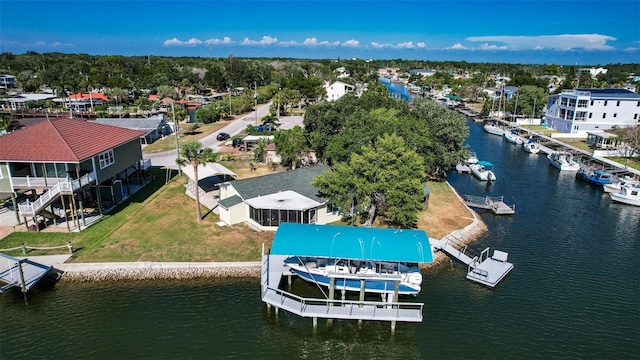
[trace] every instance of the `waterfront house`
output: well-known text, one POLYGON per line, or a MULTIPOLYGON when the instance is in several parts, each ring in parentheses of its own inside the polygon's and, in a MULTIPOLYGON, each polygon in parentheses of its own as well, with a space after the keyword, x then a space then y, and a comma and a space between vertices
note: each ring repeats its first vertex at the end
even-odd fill
POLYGON ((419 75, 423 77, 429 77, 435 75, 436 72, 434 70, 418 69, 413 69, 409 71, 409 75, 419 75))
POLYGON ((16 77, 12 75, 0 75, 0 90, 3 90, 3 92, 7 90, 12 89, 17 87, 16 81, 16 77))
POLYGON ((320 194, 318 189, 311 185, 313 178, 330 169, 325 165, 318 165, 285 172, 270 174, 242 180, 231 181, 220 184, 219 216, 222 221, 229 225, 244 223, 259 230, 277 230, 279 224, 285 222, 311 224, 326 224, 339 220, 341 217, 336 207, 320 194))
POLYGON ((333 101, 337 100, 348 93, 355 90, 355 86, 339 81, 330 84, 326 82, 325 86, 326 94, 325 99, 329 101, 333 101))
POLYGON ((624 89, 617 89, 613 88, 605 89, 577 88, 572 90, 565 90, 560 93, 548 97, 544 119, 548 126, 564 133, 581 134, 597 131, 605 131, 615 126, 622 127, 632 127, 640 124, 640 95, 624 89))
POLYGON ((27 94, 17 94, 11 97, 4 98, 0 99, 0 105, 3 110, 12 110, 12 111, 28 109, 29 107, 29 103, 34 102, 45 100, 49 100, 54 98, 54 96, 50 94, 37 94, 29 93, 27 94))
POLYGON ((72 209, 72 216, 82 215, 86 206, 101 214, 104 208, 109 208, 130 194, 133 186, 139 186, 146 182, 146 170, 150 165, 149 161, 143 161, 140 139, 144 132, 74 119, 57 118, 42 120, 32 125, 0 137, 0 193, 11 195, 14 205, 18 196, 28 196, 33 202, 13 207, 18 221, 29 219, 35 221, 40 217, 56 220, 55 214, 67 218, 67 209, 72 209))

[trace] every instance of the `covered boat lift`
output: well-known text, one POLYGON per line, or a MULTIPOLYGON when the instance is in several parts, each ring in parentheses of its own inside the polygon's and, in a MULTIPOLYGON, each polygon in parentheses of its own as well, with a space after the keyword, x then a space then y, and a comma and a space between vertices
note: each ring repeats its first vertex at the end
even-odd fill
POLYGON ((388 229, 306 224, 282 223, 276 232, 270 254, 263 254, 261 284, 262 301, 266 303, 268 309, 274 305, 276 313, 280 308, 303 317, 313 317, 313 327, 317 329, 317 318, 327 318, 329 324, 335 319, 342 319, 365 320, 390 321, 392 334, 397 321, 422 322, 422 303, 398 302, 399 278, 396 282, 392 301, 364 301, 364 290, 365 276, 361 280, 360 296, 358 301, 335 300, 335 278, 330 279, 328 299, 304 298, 281 289, 280 284, 283 276, 287 276, 290 282, 292 274, 284 265, 284 259, 294 256, 325 258, 336 258, 366 261, 405 262, 414 263, 430 263, 434 260, 427 232, 418 230, 388 229))

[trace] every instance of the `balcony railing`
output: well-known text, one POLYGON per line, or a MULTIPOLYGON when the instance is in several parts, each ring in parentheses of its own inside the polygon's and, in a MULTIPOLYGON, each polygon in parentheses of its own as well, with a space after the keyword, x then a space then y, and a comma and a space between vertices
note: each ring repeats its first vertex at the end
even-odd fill
POLYGON ((95 173, 91 173, 83 176, 79 179, 73 180, 64 179, 58 182, 36 200, 32 202, 28 201, 17 205, 22 216, 33 216, 62 194, 70 193, 79 189, 96 181, 95 173))

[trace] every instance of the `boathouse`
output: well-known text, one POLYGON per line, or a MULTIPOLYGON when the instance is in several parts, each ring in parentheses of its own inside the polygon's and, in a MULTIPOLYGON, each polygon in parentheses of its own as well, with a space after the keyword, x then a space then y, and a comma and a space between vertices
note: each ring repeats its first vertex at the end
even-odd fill
MULTIPOLYGON (((336 281, 337 274, 329 274, 330 284, 325 298, 306 298, 292 293, 287 289, 281 288, 282 279, 287 277, 289 288, 293 274, 285 264, 285 260, 291 257, 308 257, 358 260, 384 262, 430 263, 434 260, 426 231, 417 230, 368 228, 341 226, 283 223, 277 230, 270 253, 263 255, 261 286, 262 301, 266 303, 268 308, 275 307, 276 314, 280 308, 296 315, 313 318, 313 328, 317 328, 317 318, 327 318, 329 325, 333 319, 358 320, 360 324, 364 320, 390 321, 394 333, 396 321, 421 322, 423 304, 403 301, 399 301, 398 294, 399 280, 395 280, 396 284, 394 289, 390 289, 385 301, 373 301, 365 300, 365 281, 371 280, 368 276, 355 274, 346 275, 361 282, 358 300, 349 300, 343 295, 341 299, 335 299, 336 281)), ((346 277, 340 273, 339 278, 346 277)))

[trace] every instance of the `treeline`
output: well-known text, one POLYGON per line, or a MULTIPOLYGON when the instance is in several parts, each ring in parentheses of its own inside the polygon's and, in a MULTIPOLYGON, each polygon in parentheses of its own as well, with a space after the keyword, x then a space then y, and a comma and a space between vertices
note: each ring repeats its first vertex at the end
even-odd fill
MULTIPOLYGON (((228 88, 261 86, 276 84, 278 89, 298 89, 304 98, 318 96, 322 89, 317 83, 336 80, 339 74, 336 69, 343 68, 351 77, 341 80, 353 84, 357 81, 369 82, 376 79, 377 68, 396 67, 403 73, 415 68, 433 69, 438 73, 430 80, 453 85, 455 74, 472 74, 465 83, 473 83, 485 87, 488 76, 498 74, 512 77, 512 85, 542 85, 534 80, 541 75, 552 75, 566 77, 569 86, 574 81, 577 69, 586 65, 562 66, 551 64, 540 65, 493 63, 470 63, 463 61, 426 61, 395 59, 391 60, 337 59, 241 58, 231 56, 224 58, 148 56, 103 56, 83 54, 45 53, 28 52, 23 54, 4 53, 0 54, 0 73, 16 76, 22 92, 36 92, 44 86, 57 90, 64 89, 69 92, 82 92, 91 89, 125 89, 135 94, 136 90, 147 90, 155 93, 159 86, 181 87, 197 94, 207 89, 225 92, 228 88)), ((601 66, 608 69, 607 73, 598 76, 596 86, 624 86, 631 74, 640 74, 640 64, 608 64, 601 66)))

